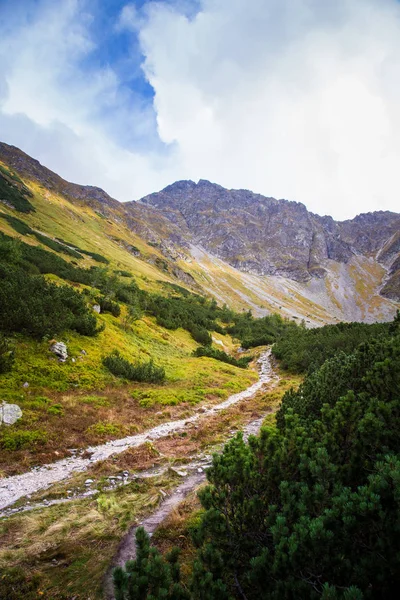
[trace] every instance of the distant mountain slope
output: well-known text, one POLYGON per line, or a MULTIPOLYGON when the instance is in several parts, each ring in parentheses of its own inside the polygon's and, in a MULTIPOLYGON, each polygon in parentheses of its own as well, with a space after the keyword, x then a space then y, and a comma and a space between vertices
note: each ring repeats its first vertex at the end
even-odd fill
MULTIPOLYGON (((5 186, 15 186, 31 213, 22 214, 0 194, 0 211, 26 221, 28 226, 48 236, 67 240, 92 251, 99 251, 112 260, 115 255, 138 276, 150 278, 146 285, 159 287, 158 280, 169 280, 210 295, 238 310, 250 308, 257 316, 275 311, 291 318, 304 319, 312 325, 341 320, 389 320, 396 311, 400 297, 400 215, 388 212, 370 213, 342 222, 310 213, 303 204, 269 198, 244 190, 229 190, 207 181, 180 181, 137 202, 121 203, 99 188, 69 183, 17 148, 0 142, 0 162, 13 173, 0 170, 5 186)), ((2 217, 0 227, 9 234, 14 234, 2 217)), ((25 241, 36 243, 28 236, 25 241)))
MULTIPOLYGON (((322 217, 309 212, 303 204, 261 196, 246 190, 229 190, 201 179, 197 184, 192 181, 182 181, 174 183, 160 192, 149 195, 142 199, 140 203, 156 208, 172 222, 177 222, 182 230, 187 232, 195 242, 233 266, 247 272, 263 275, 280 275, 301 282, 307 282, 313 277, 325 277, 328 259, 347 264, 353 256, 372 257, 390 270, 399 254, 400 215, 392 212, 378 212, 359 215, 354 219, 338 223, 328 216, 322 217)), ((400 290, 390 296, 400 299, 400 290)), ((134 203, 127 203, 133 209, 134 203)))

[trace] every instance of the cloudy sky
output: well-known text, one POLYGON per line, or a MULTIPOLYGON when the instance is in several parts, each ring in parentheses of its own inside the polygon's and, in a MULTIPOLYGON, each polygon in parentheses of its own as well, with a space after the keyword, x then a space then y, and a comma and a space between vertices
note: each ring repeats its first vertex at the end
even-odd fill
POLYGON ((136 199, 180 179, 208 179, 229 188, 246 188, 266 195, 303 202, 311 211, 344 219, 369 210, 400 210, 400 4, 399 0, 185 0, 165 0, 160 2, 105 0, 0 0, 0 140, 16 145, 70 181, 101 186, 118 200, 136 199))

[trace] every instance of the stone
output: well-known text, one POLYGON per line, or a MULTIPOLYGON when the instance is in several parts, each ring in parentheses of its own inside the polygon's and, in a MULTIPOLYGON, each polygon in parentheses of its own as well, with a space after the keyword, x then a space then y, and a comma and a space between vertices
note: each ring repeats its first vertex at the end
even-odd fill
POLYGON ((59 359, 60 362, 64 362, 67 360, 68 356, 67 347, 65 343, 61 342, 55 342, 51 345, 50 349, 59 359))
POLYGON ((92 306, 92 308, 94 312, 97 312, 95 313, 100 314, 101 310, 101 309, 100 305, 96 304, 92 306))
POLYGON ((79 352, 83 355, 87 355, 87 352, 83 349, 79 352))
POLYGON ((179 470, 172 468, 171 470, 175 473, 181 477, 185 477, 189 474, 185 471, 181 470, 179 470))
POLYGON ((92 479, 88 479, 85 481, 85 485, 90 485, 95 481, 92 479))
POLYGON ((28 388, 29 387, 29 383, 27 382, 26 382, 21 386, 24 388, 28 388))
POLYGON ((2 422, 6 425, 13 425, 18 419, 22 417, 22 411, 20 407, 15 404, 9 404, 4 402, 0 407, 0 425, 2 422))

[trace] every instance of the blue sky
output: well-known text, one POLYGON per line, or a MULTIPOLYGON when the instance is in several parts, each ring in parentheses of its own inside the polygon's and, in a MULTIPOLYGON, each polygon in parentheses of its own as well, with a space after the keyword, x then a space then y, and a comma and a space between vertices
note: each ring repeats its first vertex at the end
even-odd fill
POLYGON ((344 219, 369 210, 398 210, 400 143, 400 4, 395 0, 227 0, 133 0, 0 0, 0 140, 16 145, 70 181, 101 186, 119 200, 137 199, 178 179, 208 179, 230 188, 247 188, 266 195, 301 201, 315 212, 344 219))

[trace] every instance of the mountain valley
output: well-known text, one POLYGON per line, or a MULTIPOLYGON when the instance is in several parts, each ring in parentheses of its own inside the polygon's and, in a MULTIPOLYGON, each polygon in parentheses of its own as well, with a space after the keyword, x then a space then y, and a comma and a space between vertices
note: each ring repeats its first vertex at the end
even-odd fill
MULTIPOLYGON (((315 502, 317 519, 323 493, 329 504, 335 476, 347 494, 336 499, 340 517, 360 500, 345 496, 361 487, 358 448, 368 448, 366 471, 370 478, 377 445, 392 451, 396 443, 400 300, 400 214, 388 212, 367 213, 341 223, 309 212, 302 203, 269 198, 244 190, 229 190, 207 181, 180 181, 136 201, 121 203, 97 187, 69 183, 15 147, 0 142, 0 597, 9 600, 47 598, 58 600, 130 599, 124 561, 142 547, 134 541, 142 523, 152 536, 155 579, 165 577, 169 587, 178 566, 161 558, 176 545, 180 546, 181 573, 167 598, 232 598, 215 573, 205 571, 208 549, 201 567, 194 560, 201 543, 201 527, 219 525, 213 517, 233 489, 240 504, 239 533, 244 522, 253 541, 268 521, 256 513, 264 500, 258 484, 267 480, 286 507, 304 491, 298 473, 310 473, 310 494, 294 511, 301 515, 306 504, 315 502), (215 485, 212 493, 203 487, 198 500, 197 489, 207 478, 215 485), (256 435, 263 426, 263 433, 246 445, 241 436, 256 435), (281 467, 292 488, 286 498, 281 467), (119 586, 113 589, 113 568, 118 565, 119 586), (199 595, 177 595, 197 586, 199 595), (350 445, 355 430, 363 441, 350 445), (375 400, 382 390, 386 406, 375 400), (243 482, 253 491, 249 501, 243 482)), ((371 479, 369 510, 376 521, 392 513, 376 501, 376 481, 371 479)), ((252 546, 242 562, 242 541, 234 546, 241 563, 255 565, 252 546)), ((265 581, 249 586, 246 573, 240 575, 255 599, 265 581)), ((359 600, 362 596, 322 595, 318 586, 319 598, 359 600)), ((323 540, 322 549, 346 529, 339 518, 338 534, 323 540)), ((389 562, 373 555, 379 575, 389 562)), ((295 543, 285 541, 300 565, 295 543)), ((294 585, 309 586, 308 578, 298 577, 294 585)), ((224 545, 228 536, 222 535, 221 552, 231 553, 224 545)), ((286 535, 284 526, 273 534, 286 535)), ((282 582, 291 580, 283 569, 282 582)), ((396 530, 391 520, 386 530, 396 530)))

